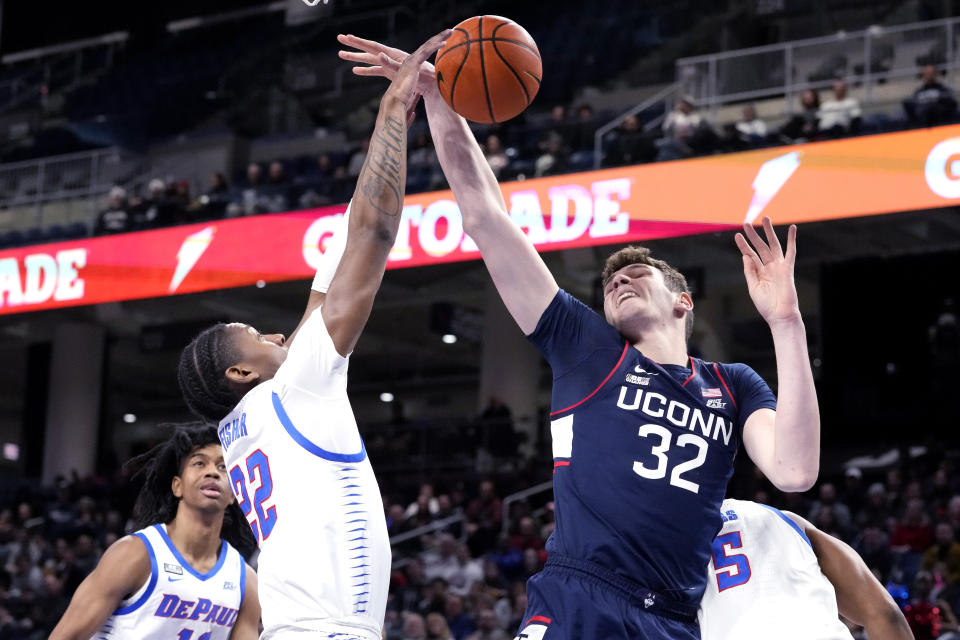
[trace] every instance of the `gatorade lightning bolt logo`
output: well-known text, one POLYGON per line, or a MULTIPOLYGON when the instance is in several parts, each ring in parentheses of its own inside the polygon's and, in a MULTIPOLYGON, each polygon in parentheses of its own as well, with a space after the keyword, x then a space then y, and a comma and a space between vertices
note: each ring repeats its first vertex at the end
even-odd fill
POLYGON ((745 223, 752 223, 790 178, 800 165, 800 152, 794 151, 765 162, 760 168, 752 184, 754 195, 745 216, 745 223))
POLYGON ((192 269, 211 243, 216 230, 216 226, 209 226, 188 236, 181 245, 177 253, 177 266, 168 290, 170 294, 174 293, 192 269))

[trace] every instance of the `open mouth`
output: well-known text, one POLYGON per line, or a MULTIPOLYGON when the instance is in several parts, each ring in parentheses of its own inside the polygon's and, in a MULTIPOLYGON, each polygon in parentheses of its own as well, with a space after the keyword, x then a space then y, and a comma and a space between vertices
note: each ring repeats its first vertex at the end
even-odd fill
POLYGON ((617 297, 616 302, 617 308, 626 300, 634 297, 638 297, 636 293, 631 291, 626 291, 617 297))
POLYGON ((214 499, 218 499, 222 495, 223 491, 219 486, 212 484, 208 484, 201 487, 201 491, 206 497, 214 499))

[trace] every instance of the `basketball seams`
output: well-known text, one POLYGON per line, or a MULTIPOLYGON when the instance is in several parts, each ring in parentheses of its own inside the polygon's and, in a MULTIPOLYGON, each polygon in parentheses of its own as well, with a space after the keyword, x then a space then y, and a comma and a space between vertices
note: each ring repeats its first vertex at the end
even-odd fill
POLYGON ((517 80, 525 94, 527 106, 531 101, 531 96, 520 75, 503 55, 497 47, 497 41, 496 34, 499 29, 511 23, 502 23, 493 29, 492 36, 492 46, 494 51, 504 64, 511 72, 517 80))
POLYGON ((484 15, 471 18, 454 27, 455 35, 448 39, 450 45, 439 52, 434 62, 437 70, 437 80, 442 96, 453 110, 470 120, 482 123, 497 123, 512 118, 530 105, 539 90, 542 59, 536 45, 527 32, 513 21, 499 16, 484 15), (454 57, 449 59, 446 54, 460 48, 460 61, 454 57), (461 87, 460 78, 468 85, 460 91, 459 101, 455 101, 457 87, 461 87), (518 92, 509 77, 521 85, 518 92), (473 43, 479 46, 479 51, 473 51, 473 43), (485 30, 484 22, 489 23, 485 30), (487 51, 488 41, 491 49, 487 51))
POLYGON ((450 93, 450 105, 452 110, 456 111, 455 105, 455 89, 457 81, 469 57, 470 49, 470 39, 469 34, 465 29, 457 28, 456 30, 464 33, 467 39, 464 43, 467 47, 464 57, 457 69, 451 84, 450 93))
POLYGON ((481 42, 479 49, 480 55, 480 66, 485 96, 490 116, 491 123, 496 123, 497 121, 493 111, 492 102, 490 96, 485 64, 484 53, 484 45, 482 41, 483 37, 483 15, 478 20, 478 32, 481 42))
MULTIPOLYGON (((437 62, 449 52, 464 46, 468 46, 471 42, 478 43, 494 41, 512 44, 522 47, 535 54, 540 59, 541 57, 537 49, 521 41, 510 38, 499 37, 497 38, 468 38, 468 40, 456 44, 444 49, 440 54, 435 62, 437 62)), ((466 33, 462 28, 457 30, 466 33)))

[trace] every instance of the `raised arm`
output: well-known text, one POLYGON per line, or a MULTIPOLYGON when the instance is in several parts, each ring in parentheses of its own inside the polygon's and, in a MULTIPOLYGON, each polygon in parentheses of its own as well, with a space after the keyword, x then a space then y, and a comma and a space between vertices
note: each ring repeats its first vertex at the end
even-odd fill
POLYGON ((323 319, 337 351, 345 357, 352 351, 368 319, 376 293, 382 280, 389 252, 395 241, 403 205, 406 181, 407 125, 419 98, 417 90, 418 66, 444 44, 444 38, 450 33, 446 31, 428 40, 400 67, 383 98, 364 165, 361 171, 352 203, 344 256, 331 282, 321 309, 323 319))
POLYGON ((819 530, 805 519, 790 512, 784 512, 803 529, 810 541, 823 573, 834 586, 839 611, 844 617, 865 628, 870 640, 911 640, 913 636, 901 611, 886 589, 878 582, 860 556, 845 543, 819 530))
POLYGON ((50 640, 88 640, 116 609, 123 598, 137 591, 151 577, 151 564, 147 550, 143 542, 134 536, 128 536, 116 542, 106 551, 95 569, 78 587, 67 609, 50 636, 50 640))
POLYGON ((777 410, 760 409, 746 419, 743 436, 744 444, 750 457, 770 481, 782 491, 795 492, 804 491, 813 486, 818 475, 820 447, 820 418, 817 397, 808 355, 805 328, 799 309, 794 277, 794 266, 796 255, 796 226, 791 226, 788 232, 787 248, 784 254, 769 217, 765 217, 763 221, 767 242, 763 240, 749 223, 743 227, 750 242, 738 232, 736 242, 743 255, 744 270, 750 295, 758 310, 770 327, 776 355, 778 386, 777 410))
MULTIPOLYGON (((510 218, 497 181, 465 120, 450 109, 441 96, 437 87, 433 66, 425 62, 420 68, 419 89, 422 93, 432 136, 441 166, 455 196, 463 217, 464 230, 476 243, 496 287, 508 310, 524 333, 529 335, 536 327, 540 318, 558 291, 558 285, 531 242, 510 218)), ((353 68, 355 74, 393 77, 407 56, 406 52, 353 36, 340 35, 338 39, 343 44, 361 51, 341 51, 340 56, 347 60, 368 65, 353 68)))

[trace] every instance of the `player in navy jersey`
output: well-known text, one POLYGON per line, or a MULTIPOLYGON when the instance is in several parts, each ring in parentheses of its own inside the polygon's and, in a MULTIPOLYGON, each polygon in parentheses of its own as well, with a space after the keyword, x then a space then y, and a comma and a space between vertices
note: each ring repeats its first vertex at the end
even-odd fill
POLYGON ((136 532, 117 541, 107 549, 94 571, 79 585, 68 608, 50 636, 51 640, 71 640, 135 638, 147 640, 254 640, 258 637, 260 612, 256 575, 241 556, 253 554, 257 544, 229 489, 221 445, 215 428, 207 424, 176 425, 168 441, 130 462, 134 465, 143 464, 144 484, 135 503, 133 520, 136 532))
MULTIPOLYGON (((521 329, 548 360, 554 372, 551 427, 555 465, 556 529, 546 545, 549 558, 545 570, 528 581, 528 606, 519 637, 556 639, 697 638, 696 609, 704 589, 711 542, 721 526, 719 509, 741 440, 752 460, 780 490, 801 492, 813 485, 818 472, 820 419, 793 276, 797 230, 791 226, 784 253, 768 218, 764 220, 766 242, 749 225, 737 237, 751 298, 772 331, 778 366, 779 401, 756 373, 745 365, 705 362, 686 353, 694 306, 683 275, 639 247, 614 253, 604 267, 604 317, 560 289, 529 240, 509 217, 499 186, 465 121, 448 107, 438 92, 433 66, 423 63, 419 82, 439 160, 463 214, 464 231, 475 241, 505 305, 521 329)), ((372 41, 341 35, 339 42, 357 51, 341 51, 340 57, 358 63, 355 74, 392 77, 407 54, 372 41)))

